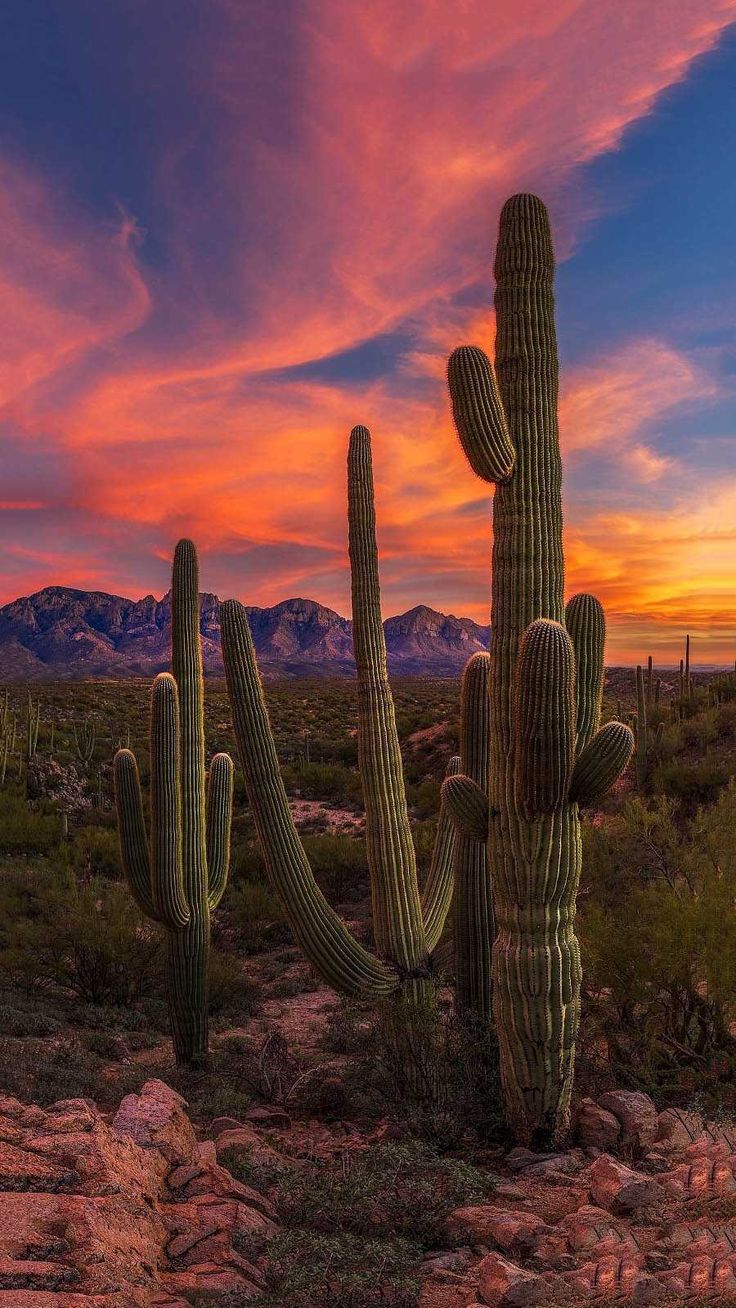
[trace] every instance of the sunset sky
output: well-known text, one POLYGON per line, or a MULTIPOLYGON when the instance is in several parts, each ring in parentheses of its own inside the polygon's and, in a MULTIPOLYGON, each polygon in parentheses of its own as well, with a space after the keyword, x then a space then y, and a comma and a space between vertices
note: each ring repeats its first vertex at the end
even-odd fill
POLYGON ((493 347, 491 260, 500 205, 509 193, 534 189, 549 205, 555 230, 568 590, 594 590, 608 610, 610 662, 679 657, 684 631, 691 631, 695 661, 733 662, 736 644, 736 0, 226 0, 7 0, 0 5, 1 603, 53 583, 137 596, 167 589, 172 545, 184 533, 200 546, 203 587, 256 605, 306 595, 348 614, 344 467, 348 429, 359 421, 373 430, 385 616, 419 603, 488 621, 490 539, 488 490, 467 468, 450 423, 444 376, 448 351, 465 340, 493 347))

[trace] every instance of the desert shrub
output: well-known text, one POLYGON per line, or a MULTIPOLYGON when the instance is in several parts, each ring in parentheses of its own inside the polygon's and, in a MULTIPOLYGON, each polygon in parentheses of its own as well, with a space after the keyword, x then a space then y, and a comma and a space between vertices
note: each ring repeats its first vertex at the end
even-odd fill
POLYGON ((61 820, 57 813, 39 812, 30 808, 22 796, 5 791, 0 808, 0 855, 45 856, 59 849, 62 833, 61 820))
POLYGON ((102 877, 114 880, 121 876, 121 867, 118 838, 116 831, 104 826, 98 825, 86 827, 76 832, 71 844, 70 859, 71 865, 78 874, 84 877, 102 877))
POLYGON ((652 777, 652 791, 656 794, 677 799, 694 811, 698 805, 713 803, 729 780, 731 771, 726 761, 713 757, 694 763, 689 763, 676 759, 658 766, 654 770, 652 777))
POLYGON ((101 1082, 101 1065, 99 1059, 84 1047, 77 1038, 68 1038, 55 1042, 41 1041, 33 1039, 17 1040, 1 1037, 0 1042, 0 1090, 26 1102, 48 1105, 62 1099, 83 1097, 98 1098, 101 1082))
POLYGON ((221 1164, 238 1180, 260 1191, 270 1191, 279 1183, 289 1166, 288 1162, 275 1153, 271 1156, 257 1153, 251 1147, 233 1146, 222 1151, 218 1157, 221 1164))
MULTIPOLYGON (((308 1231, 285 1231, 269 1242, 265 1271, 267 1289, 265 1293, 248 1300, 248 1308, 323 1308, 330 1303, 339 1304, 341 1308, 416 1308, 419 1291, 419 1264, 415 1251, 405 1242, 397 1239, 377 1240, 346 1233, 326 1235, 308 1231)), ((222 1308, 246 1308, 245 1300, 236 1293, 218 1301, 222 1308)), ((247 1256, 253 1257, 253 1241, 242 1239, 242 1252, 247 1256)))
POLYGON ((245 973, 238 958, 213 947, 210 952, 209 965, 209 1007, 211 1016, 222 1021, 241 1021, 255 1012, 258 1005, 259 989, 255 981, 245 973))
POLYGON ((413 816, 422 821, 436 816, 440 806, 440 781, 433 778, 425 778, 419 784, 407 786, 407 798, 413 816))
POLYGON ((328 898, 333 902, 353 901, 367 894, 368 876, 367 854, 365 841, 344 834, 303 836, 303 845, 316 879, 328 898))
POLYGON ((584 827, 586 877, 579 924, 583 956, 584 994, 583 1051, 588 1072, 651 1089, 661 1100, 691 1093, 695 1069, 702 1083, 714 1078, 724 1083, 736 1079, 736 1043, 728 1030, 736 1015, 736 916, 732 910, 736 889, 736 789, 730 785, 711 808, 701 809, 692 820, 678 819, 674 801, 661 796, 645 802, 638 798, 600 827, 584 827))
POLYGON ((498 1045, 492 1027, 460 1021, 431 1001, 417 1014, 389 1004, 382 1008, 342 1000, 335 1006, 328 1020, 323 1041, 326 1050, 349 1055, 344 1074, 346 1095, 354 1113, 381 1118, 389 1117, 402 1134, 427 1140, 439 1148, 454 1148, 473 1140, 498 1140, 507 1138, 500 1087, 498 1045), (414 1050, 412 1081, 410 1086, 402 1050, 411 1039, 414 1050))
POLYGON ((733 700, 720 704, 717 712, 717 727, 719 740, 732 742, 736 737, 736 702, 733 700))
MULTIPOLYGON (((239 946, 248 954, 255 953, 275 944, 280 944, 289 940, 290 935, 281 904, 265 880, 236 880, 231 885, 224 904, 237 935, 239 946)), ((265 871, 261 865, 265 879, 265 871)))
POLYGON ((297 793, 305 799, 326 801, 338 806, 352 809, 362 805, 362 789, 359 775, 353 770, 334 763, 319 763, 309 762, 298 766, 288 765, 283 768, 284 781, 290 793, 297 793))
POLYGON ((5 1036, 42 1038, 55 1035, 61 1030, 63 1023, 60 1011, 43 998, 38 999, 13 990, 0 992, 0 1032, 5 1036))
POLYGON ((303 1071, 298 1059, 291 1053, 283 1036, 274 1029, 264 1040, 258 1040, 237 1036, 224 1040, 218 1048, 218 1068, 221 1075, 236 1082, 250 1097, 278 1104, 286 1101, 303 1071))
POLYGON ((359 1236, 369 1232, 377 1238, 403 1237, 425 1250, 447 1241, 443 1222, 457 1205, 479 1202, 491 1195, 495 1182, 484 1172, 460 1160, 444 1157, 420 1141, 378 1143, 363 1151, 346 1151, 338 1160, 325 1166, 313 1165, 282 1173, 275 1202, 284 1223, 326 1233, 349 1232, 359 1236))
POLYGON ((161 946, 160 935, 142 920, 125 885, 94 880, 80 885, 68 871, 56 874, 47 869, 25 875, 25 884, 6 874, 0 903, 7 910, 0 924, 0 972, 20 987, 30 989, 52 987, 88 1003, 128 1007, 160 984, 161 946))

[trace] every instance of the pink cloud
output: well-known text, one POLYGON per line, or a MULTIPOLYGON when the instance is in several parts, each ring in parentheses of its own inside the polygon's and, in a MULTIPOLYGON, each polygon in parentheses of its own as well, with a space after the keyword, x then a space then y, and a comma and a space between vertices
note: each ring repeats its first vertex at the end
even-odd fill
MULTIPOLYGON (((505 0, 490 15, 484 0, 460 0, 453 6, 307 0, 289 33, 299 77, 273 93, 293 98, 291 133, 278 140, 252 130, 254 107, 243 61, 246 19, 237 0, 216 0, 222 39, 206 41, 189 70, 201 119, 216 124, 209 164, 214 185, 193 191, 184 167, 186 141, 169 141, 156 179, 167 204, 166 270, 147 274, 130 219, 106 226, 75 207, 23 164, 0 165, 0 309, 18 327, 0 368, 0 392, 18 439, 44 438, 70 469, 54 507, 103 546, 84 561, 85 584, 107 585, 121 575, 111 553, 138 531, 147 551, 126 575, 129 589, 144 591, 179 532, 195 534, 227 587, 251 602, 271 602, 296 589, 345 609, 344 449, 353 421, 374 426, 387 608, 394 611, 419 599, 486 617, 488 517, 485 493, 466 468, 451 432, 443 379, 445 355, 459 340, 492 338, 490 262, 496 214, 507 192, 532 186, 550 200, 562 257, 571 250, 585 220, 573 186, 578 165, 618 145, 627 126, 648 113, 660 92, 679 79, 736 16, 736 0, 664 0, 660 3, 505 0), (409 341, 401 369, 382 383, 330 384, 288 375, 289 368, 353 348, 394 330, 409 341), (222 268, 215 284, 204 246, 216 229, 220 201, 240 239, 222 240, 222 268), (249 569, 257 554, 273 563, 249 569)), ((566 453, 580 460, 592 453, 617 451, 639 479, 658 480, 667 465, 648 433, 661 416, 715 393, 706 368, 662 340, 633 342, 567 377, 560 416, 566 453)), ((79 551, 56 552, 45 543, 29 580, 80 581, 79 551)), ((595 526, 571 536, 572 574, 610 570, 595 526)), ((620 521, 613 529, 623 554, 628 535, 620 521)), ((27 484, 16 497, 31 502, 27 484)))

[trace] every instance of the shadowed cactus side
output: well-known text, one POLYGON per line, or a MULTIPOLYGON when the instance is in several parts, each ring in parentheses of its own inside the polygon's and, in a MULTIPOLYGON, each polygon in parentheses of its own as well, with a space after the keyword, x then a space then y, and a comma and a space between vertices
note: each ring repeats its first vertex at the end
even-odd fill
MULTIPOLYGON (((358 751, 366 814, 366 836, 376 954, 360 945, 320 892, 295 827, 280 771, 245 609, 234 600, 221 605, 222 647, 230 701, 246 789, 272 885, 279 894, 293 932, 308 959, 325 980, 343 994, 383 1000, 392 995, 411 1017, 412 1006, 432 1001, 431 954, 439 940, 452 897, 455 833, 446 811, 441 811, 431 869, 422 896, 418 884, 415 852, 409 824, 400 749, 388 676, 385 639, 381 615, 370 434, 360 425, 351 432, 348 457, 348 508, 354 643, 358 696, 358 751)), ((406 1063, 409 1068, 417 1051, 406 1048, 406 1063)), ((457 770, 454 760, 447 771, 457 770)))
MULTIPOLYGON (((558 370, 552 285, 554 258, 546 209, 537 197, 519 194, 502 208, 496 263, 496 375, 483 351, 471 346, 454 351, 447 371, 458 436, 474 470, 496 486, 493 504, 493 538, 489 716, 488 851, 496 931, 493 947, 493 1003, 508 1118, 519 1138, 539 1140, 564 1135, 568 1122, 580 997, 580 956, 574 929, 575 903, 581 868, 579 803, 595 803, 625 767, 634 744, 629 728, 614 722, 599 730, 603 675, 604 619, 599 603, 590 596, 576 596, 563 607, 564 567, 562 544, 561 471, 557 418, 558 370)), ((462 790, 462 777, 444 783, 448 793, 462 790)))
POLYGON ((453 906, 454 956, 455 964, 455 1001, 458 1014, 463 1021, 486 1023, 490 1021, 492 1009, 491 959, 494 932, 488 849, 489 806, 488 797, 488 758, 489 736, 488 723, 490 660, 488 653, 477 653, 469 661, 462 676, 459 774, 448 778, 443 785, 443 802, 457 830, 453 906))
POLYGON ((206 795, 202 660, 199 621, 199 591, 197 557, 193 544, 185 540, 178 543, 173 563, 172 598, 173 674, 161 673, 155 680, 152 694, 150 740, 151 803, 150 843, 146 833, 141 788, 135 756, 128 748, 117 751, 114 761, 115 793, 122 860, 132 893, 143 913, 166 927, 168 942, 168 999, 177 1063, 197 1067, 206 1064, 208 1048, 207 978, 210 941, 210 915, 224 893, 229 869, 234 765, 226 753, 212 758, 206 795))

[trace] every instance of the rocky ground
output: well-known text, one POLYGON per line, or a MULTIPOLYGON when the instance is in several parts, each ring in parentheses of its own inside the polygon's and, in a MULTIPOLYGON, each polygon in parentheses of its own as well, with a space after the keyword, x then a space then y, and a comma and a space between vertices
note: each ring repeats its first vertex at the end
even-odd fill
POLYGON ((611 1092, 596 1103, 584 1100, 579 1113, 576 1148, 564 1153, 542 1156, 517 1147, 502 1160, 503 1179, 489 1205, 455 1210, 448 1221, 448 1233, 463 1242, 452 1263, 446 1254, 437 1259, 422 1292, 421 1308, 525 1308, 545 1304, 637 1305, 736 1304, 736 1134, 675 1109, 658 1115, 650 1099, 639 1093, 611 1092))
POLYGON ((233 1250, 233 1234, 272 1227, 275 1214, 267 1199, 237 1181, 218 1164, 214 1142, 198 1143, 181 1097, 159 1080, 150 1080, 139 1095, 126 1096, 110 1122, 88 1100, 63 1100, 47 1110, 0 1098, 0 1308, 168 1308, 187 1308, 183 1294, 235 1289, 255 1293, 261 1282, 259 1270, 233 1250))
MULTIPOLYGON (((231 1177, 217 1157, 235 1146, 295 1167, 294 1128, 283 1108, 256 1107, 242 1120, 215 1118, 204 1141, 198 1140, 181 1097, 159 1080, 148 1080, 140 1094, 126 1095, 115 1115, 103 1115, 86 1099, 62 1101, 47 1110, 0 1098, 0 1308, 183 1308, 199 1295, 236 1290, 244 1300, 259 1295, 263 1266, 242 1257, 233 1246, 237 1236, 276 1231, 277 1216, 268 1198, 231 1177)), ((499 1178, 491 1202, 455 1210, 446 1221, 446 1247, 427 1254, 420 1308, 523 1308, 541 1304, 721 1305, 736 1302, 736 1139, 730 1131, 673 1109, 658 1115, 646 1095, 616 1091, 579 1106, 575 1148, 546 1156, 518 1148, 488 1159, 499 1178)), ((300 1124, 305 1151, 313 1156, 370 1147, 370 1141, 340 1122, 332 1126, 300 1124)))

